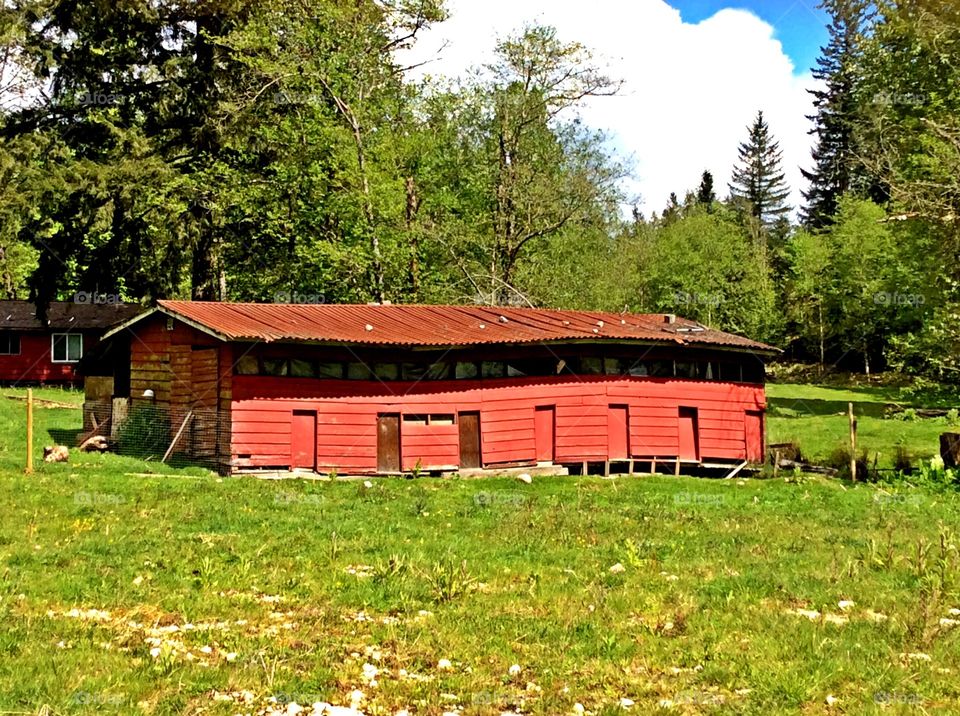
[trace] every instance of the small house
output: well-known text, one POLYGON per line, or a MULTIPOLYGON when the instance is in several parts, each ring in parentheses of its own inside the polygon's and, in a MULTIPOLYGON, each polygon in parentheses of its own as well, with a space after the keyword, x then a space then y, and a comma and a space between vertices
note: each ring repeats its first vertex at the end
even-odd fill
POLYGON ((651 467, 731 466, 764 458, 764 361, 778 351, 770 346, 671 315, 647 315, 475 306, 378 305, 294 305, 161 301, 156 308, 109 331, 109 336, 129 339, 131 411, 146 403, 171 415, 166 433, 183 453, 214 461, 221 471, 244 469, 298 469, 345 474, 386 474, 561 465, 575 470, 650 462, 651 467))
POLYGON ((75 385, 82 382, 82 367, 90 363, 90 357, 97 352, 102 334, 110 328, 129 319, 144 309, 138 305, 115 303, 53 302, 49 305, 45 320, 40 321, 34 303, 18 300, 0 300, 0 384, 48 384, 75 385))

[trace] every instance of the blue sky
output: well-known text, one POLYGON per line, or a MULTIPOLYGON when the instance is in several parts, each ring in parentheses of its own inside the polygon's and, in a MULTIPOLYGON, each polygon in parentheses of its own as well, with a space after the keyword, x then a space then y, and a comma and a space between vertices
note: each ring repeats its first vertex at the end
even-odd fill
POLYGON ((748 10, 775 27, 775 35, 781 42, 787 55, 793 60, 797 74, 810 70, 818 55, 820 47, 826 43, 828 18, 825 12, 818 8, 819 0, 742 0, 732 2, 728 0, 669 0, 669 4, 679 10, 684 22, 697 23, 710 17, 720 10, 727 8, 748 10))

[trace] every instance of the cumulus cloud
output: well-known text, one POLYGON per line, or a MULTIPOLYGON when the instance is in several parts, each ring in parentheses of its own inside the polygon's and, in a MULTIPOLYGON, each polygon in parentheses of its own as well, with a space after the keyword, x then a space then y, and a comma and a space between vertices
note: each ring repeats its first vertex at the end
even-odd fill
POLYGON ((770 25, 746 10, 725 9, 696 24, 682 22, 680 12, 661 0, 593 0, 586 2, 543 0, 449 0, 450 19, 428 30, 402 60, 411 64, 429 61, 414 72, 454 78, 492 60, 495 42, 531 22, 555 25, 562 40, 580 42, 592 50, 599 64, 624 83, 619 96, 593 99, 580 112, 587 125, 606 131, 617 154, 632 160, 633 178, 624 186, 628 194, 635 195, 644 211, 661 210, 673 190, 680 196, 696 187, 703 169, 713 172, 718 193, 723 197, 738 150, 757 111, 762 109, 784 152, 784 167, 797 207, 804 184, 799 169, 810 165, 811 137, 807 134, 812 104, 806 89, 815 85, 808 72, 797 73, 770 25))

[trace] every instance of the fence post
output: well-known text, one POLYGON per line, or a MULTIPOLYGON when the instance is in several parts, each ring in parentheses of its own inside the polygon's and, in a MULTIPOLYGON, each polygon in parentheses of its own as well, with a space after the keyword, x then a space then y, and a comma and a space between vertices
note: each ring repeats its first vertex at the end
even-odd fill
POLYGON ((854 414, 853 402, 848 402, 848 412, 850 436, 850 466, 851 480, 855 483, 857 479, 856 470, 856 420, 854 414))
POLYGON ((27 393, 26 420, 27 418, 26 435, 26 462, 25 473, 30 475, 33 471, 33 395, 32 388, 28 388, 27 393))

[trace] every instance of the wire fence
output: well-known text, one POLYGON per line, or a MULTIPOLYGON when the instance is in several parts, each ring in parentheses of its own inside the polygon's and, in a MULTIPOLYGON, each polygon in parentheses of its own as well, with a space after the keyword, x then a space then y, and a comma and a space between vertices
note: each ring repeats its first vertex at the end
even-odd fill
POLYGON ((176 465, 196 465, 219 471, 229 460, 225 446, 229 446, 229 425, 217 408, 207 407, 175 406, 139 402, 131 405, 126 398, 100 401, 85 402, 83 406, 83 431, 78 439, 78 443, 97 437, 100 444, 119 454, 151 461, 160 461, 176 465))

